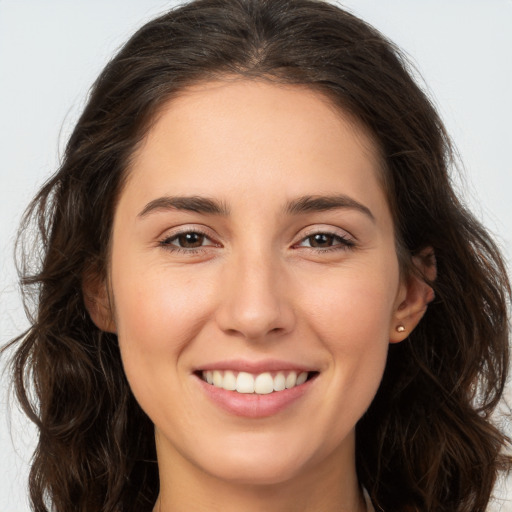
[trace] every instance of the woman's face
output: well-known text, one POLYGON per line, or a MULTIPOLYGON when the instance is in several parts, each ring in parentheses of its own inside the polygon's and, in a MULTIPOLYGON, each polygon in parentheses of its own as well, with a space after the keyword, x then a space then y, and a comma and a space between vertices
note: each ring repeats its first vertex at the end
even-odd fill
POLYGON ((408 290, 400 281, 392 220, 379 177, 379 163, 376 149, 363 130, 336 110, 320 94, 298 86, 285 86, 241 79, 196 85, 167 104, 135 154, 114 217, 110 281, 115 312, 114 319, 127 378, 139 403, 155 424, 159 461, 171 467, 192 470, 235 482, 277 483, 322 467, 327 471, 342 464, 354 466, 354 427, 372 401, 382 377, 389 341, 396 341, 397 312, 401 310, 408 290))

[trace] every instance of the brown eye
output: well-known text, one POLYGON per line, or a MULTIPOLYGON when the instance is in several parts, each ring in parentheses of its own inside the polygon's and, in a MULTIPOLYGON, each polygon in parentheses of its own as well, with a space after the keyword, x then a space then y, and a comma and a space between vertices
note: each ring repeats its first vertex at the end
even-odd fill
POLYGON ((179 235, 172 240, 175 244, 182 248, 197 248, 202 246, 206 237, 203 234, 194 232, 184 233, 179 235))
POLYGON ((336 237, 333 235, 325 233, 318 233, 307 238, 310 247, 320 248, 324 248, 331 247, 336 237))
POLYGON ((199 231, 189 230, 191 231, 183 231, 167 237, 163 239, 159 242, 159 245, 167 250, 172 251, 194 254, 210 247, 221 247, 221 245, 212 240, 208 235, 199 231))
POLYGON ((355 246, 355 242, 351 239, 334 233, 324 232, 318 232, 305 237, 298 245, 298 247, 302 247, 319 250, 319 252, 330 250, 344 250, 352 248, 355 246))

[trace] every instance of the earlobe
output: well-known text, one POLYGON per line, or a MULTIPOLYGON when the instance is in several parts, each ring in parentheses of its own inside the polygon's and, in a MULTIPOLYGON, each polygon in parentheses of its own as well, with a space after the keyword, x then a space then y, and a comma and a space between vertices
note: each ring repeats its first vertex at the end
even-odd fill
POLYGON ((109 294, 106 283, 101 279, 96 276, 90 275, 84 278, 82 285, 82 291, 85 306, 93 323, 101 330, 106 332, 117 333, 109 294))
POLYGON ((397 343, 406 339, 418 324, 427 310, 428 304, 434 300, 435 296, 432 286, 428 283, 435 281, 437 272, 435 256, 432 248, 428 247, 421 251, 418 255, 413 257, 413 263, 417 271, 410 274, 406 280, 402 285, 397 306, 394 313, 391 325, 389 338, 391 343, 397 343))

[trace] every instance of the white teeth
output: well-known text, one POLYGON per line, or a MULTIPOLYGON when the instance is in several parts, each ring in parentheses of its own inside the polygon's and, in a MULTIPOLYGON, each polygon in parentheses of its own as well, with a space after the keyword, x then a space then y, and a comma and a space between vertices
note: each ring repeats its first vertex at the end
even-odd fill
POLYGON ((213 372, 213 385, 217 387, 222 387, 223 383, 223 377, 221 372, 217 370, 216 370, 214 371, 213 372))
POLYGON ((270 373, 262 373, 257 376, 254 381, 254 389, 255 393, 260 394, 268 394, 274 392, 274 384, 273 379, 270 373))
POLYGON ((281 391, 285 389, 286 388, 285 384, 286 380, 285 375, 281 372, 279 372, 274 379, 274 391, 281 391))
POLYGON ((294 387, 296 384, 297 376, 296 372, 290 372, 286 378, 285 383, 285 387, 288 389, 294 387))
POLYGON ((239 372, 236 376, 235 372, 228 370, 224 371, 218 370, 201 372, 203 380, 216 387, 245 394, 269 394, 273 392, 278 392, 298 386, 306 382, 308 376, 308 372, 302 372, 297 375, 296 371, 284 372, 278 372, 273 378, 271 372, 266 372, 256 375, 251 374, 247 372, 239 372))
POLYGON ((236 391, 239 393, 254 393, 254 378, 251 374, 244 372, 240 372, 237 377, 236 384, 236 391))
POLYGON ((299 374, 296 381, 296 386, 298 386, 302 384, 307 380, 307 376, 308 376, 307 372, 303 372, 299 374))
POLYGON ((236 377, 232 371, 227 371, 225 372, 224 373, 224 377, 222 386, 225 390, 229 390, 231 391, 236 390, 237 379, 236 377))

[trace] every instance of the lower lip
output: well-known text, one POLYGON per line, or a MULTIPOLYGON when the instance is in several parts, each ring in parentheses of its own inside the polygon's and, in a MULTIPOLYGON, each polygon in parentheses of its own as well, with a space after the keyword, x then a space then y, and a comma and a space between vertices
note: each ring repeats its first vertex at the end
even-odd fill
POLYGON ((227 412, 237 416, 249 418, 262 418, 272 416, 286 409, 297 401, 307 393, 311 388, 316 378, 315 377, 298 386, 280 391, 267 394, 246 394, 222 389, 208 383, 196 376, 203 391, 214 403, 227 412))

